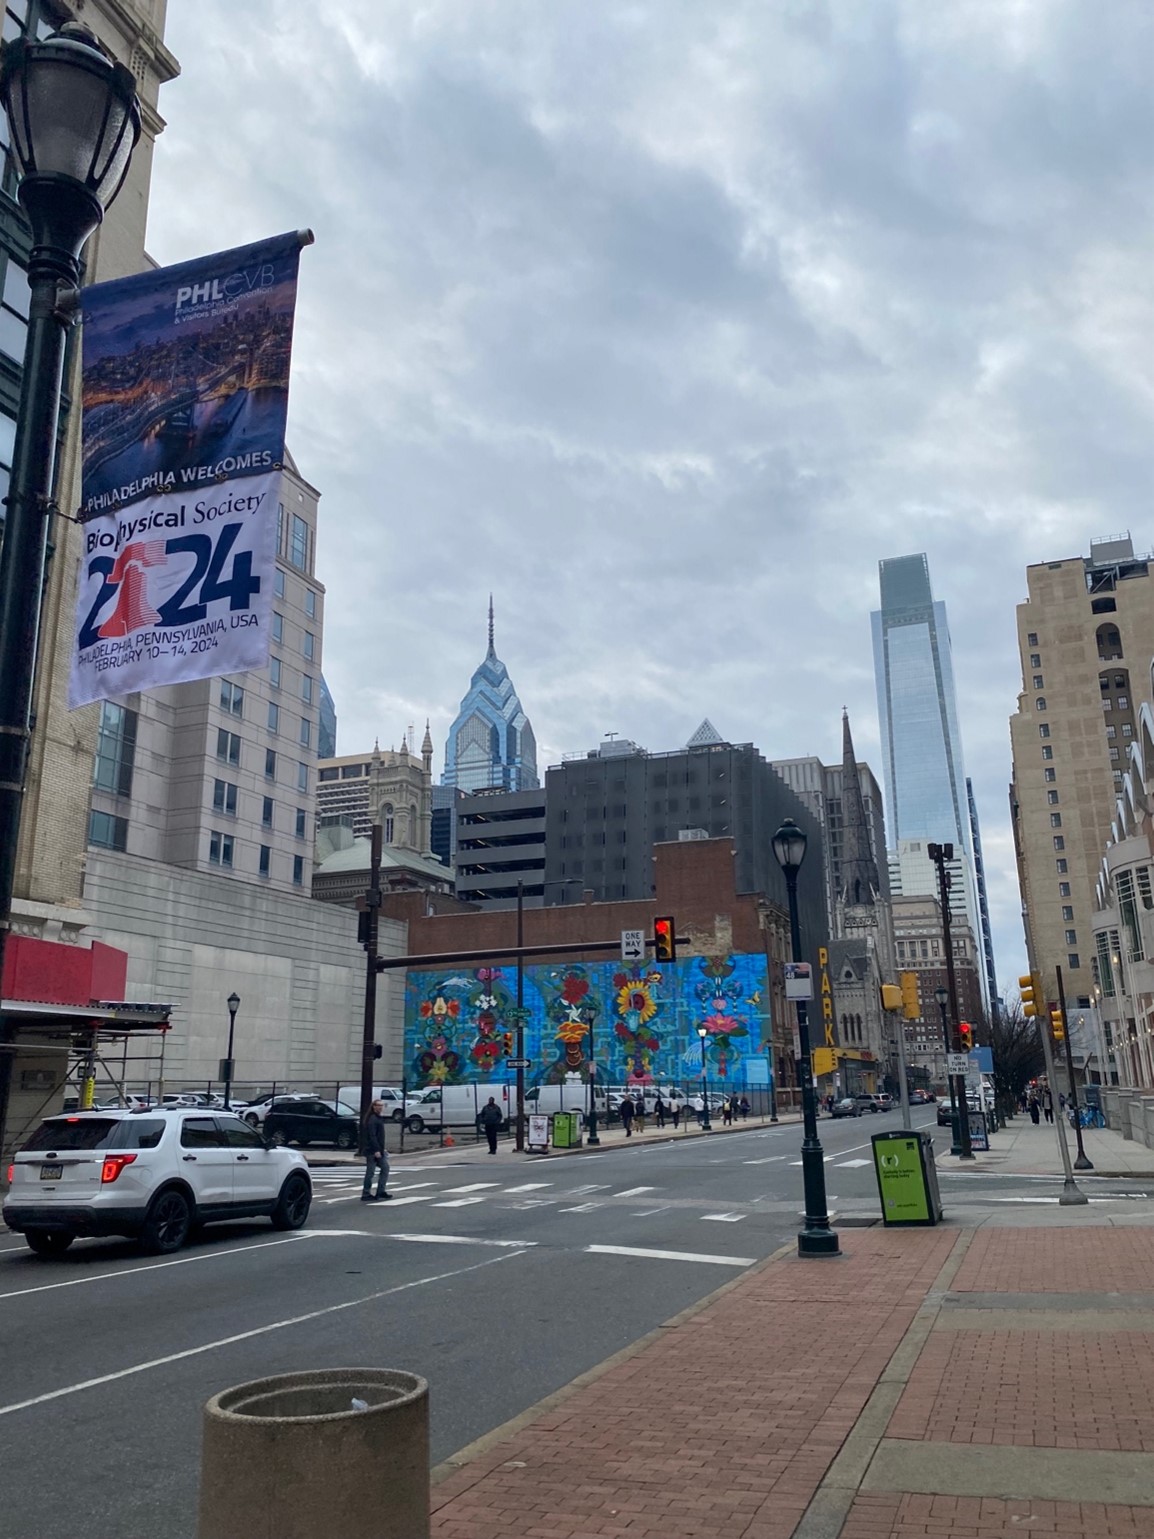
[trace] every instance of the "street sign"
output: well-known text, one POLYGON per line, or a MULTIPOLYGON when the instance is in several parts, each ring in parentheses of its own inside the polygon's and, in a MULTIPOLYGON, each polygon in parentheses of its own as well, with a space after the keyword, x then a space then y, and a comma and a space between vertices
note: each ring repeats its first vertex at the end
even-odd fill
POLYGON ((807 1001, 813 998, 812 966, 807 962, 786 962, 784 966, 785 988, 786 999, 807 1001))
POLYGON ((635 962, 644 960, 646 952, 645 942, 646 938, 645 931, 641 929, 623 929, 621 933, 621 960, 628 962, 635 962))
POLYGON ((524 1069, 531 1067, 531 1060, 527 1058, 511 1058, 507 1060, 510 1067, 516 1069, 524 1069))
POLYGON ((971 1067, 968 1054, 951 1052, 946 1055, 947 1061, 947 1076, 965 1076, 971 1067))

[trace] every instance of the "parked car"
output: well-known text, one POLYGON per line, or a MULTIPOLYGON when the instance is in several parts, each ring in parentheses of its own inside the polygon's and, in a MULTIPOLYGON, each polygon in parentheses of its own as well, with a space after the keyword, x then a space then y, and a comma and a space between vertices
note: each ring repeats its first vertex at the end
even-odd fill
POLYGON ((299 1096, 291 1101, 276 1101, 264 1119, 264 1134, 275 1146, 293 1142, 305 1147, 314 1144, 328 1144, 345 1151, 354 1149, 358 1143, 359 1117, 357 1110, 346 1103, 299 1096))
POLYGON ((53 1116, 43 1122, 13 1158, 2 1215, 9 1228, 24 1235, 28 1246, 41 1257, 61 1256, 77 1236, 122 1235, 137 1238, 147 1253, 162 1254, 180 1249, 195 1225, 231 1218, 268 1216, 276 1229, 294 1230, 306 1223, 312 1198, 311 1180, 303 1157, 290 1150, 269 1147, 265 1139, 235 1116, 203 1109, 173 1108, 166 1113, 121 1110, 53 1116))
POLYGON ((915 1089, 910 1092, 909 1098, 911 1106, 928 1104, 931 1098, 923 1089, 915 1089))
POLYGON ((878 1111, 885 1112, 892 1110, 895 1104, 893 1098, 889 1093, 883 1092, 878 1092, 872 1097, 878 1111))
MULTIPOLYGON (((954 1115, 954 1103, 952 1098, 946 1098, 938 1102, 936 1120, 938 1126, 952 1126, 954 1115)), ((967 1097, 968 1110, 972 1113, 980 1113, 982 1109, 979 1100, 975 1097, 967 1097)))
POLYGON ((877 1098, 871 1093, 860 1093, 852 1098, 861 1112, 877 1113, 880 1109, 877 1103, 877 1098))
POLYGON ((834 1102, 830 1113, 833 1118, 846 1117, 856 1117, 861 1115, 861 1109, 856 1098, 846 1097, 834 1102))
MULTIPOLYGON (((384 1085, 373 1085, 371 1092, 372 1098, 381 1100, 384 1104, 383 1114, 385 1118, 399 1124, 403 1121, 409 1108, 420 1104, 426 1094, 425 1090, 411 1090, 406 1093, 395 1087, 384 1085)), ((349 1105, 360 1109, 360 1085, 339 1087, 336 1098, 349 1105)))
POLYGON ((304 1100, 316 1099, 314 1092, 278 1093, 274 1096, 270 1091, 246 1103, 234 1105, 232 1109, 252 1127, 262 1126, 273 1106, 304 1100))

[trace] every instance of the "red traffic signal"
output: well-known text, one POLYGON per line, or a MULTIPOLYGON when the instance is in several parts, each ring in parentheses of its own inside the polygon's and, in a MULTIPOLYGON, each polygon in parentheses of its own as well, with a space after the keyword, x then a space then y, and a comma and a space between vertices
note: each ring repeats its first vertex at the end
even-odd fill
POLYGON ((654 919, 654 950, 655 960, 659 962, 672 962, 676 960, 675 922, 673 917, 663 917, 654 919))
POLYGON ((961 1022, 959 1025, 959 1033, 961 1046, 961 1050, 968 1053, 973 1048, 973 1028, 968 1022, 961 1022))

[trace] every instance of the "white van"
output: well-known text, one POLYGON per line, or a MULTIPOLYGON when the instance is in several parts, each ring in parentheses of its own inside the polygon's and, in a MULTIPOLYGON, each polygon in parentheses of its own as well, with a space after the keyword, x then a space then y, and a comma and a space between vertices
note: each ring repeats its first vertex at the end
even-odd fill
MULTIPOLYGON (((526 1114, 550 1114, 561 1111, 575 1111, 580 1113, 585 1121, 589 1108, 589 1086, 578 1082, 544 1085, 527 1088, 525 1094, 525 1104, 526 1114)), ((594 1090, 594 1106, 598 1118, 603 1121, 608 1115, 608 1096, 604 1087, 596 1086, 594 1090)))
POLYGON ((503 1117, 502 1130, 508 1127, 509 1116, 516 1117, 516 1086, 505 1083, 472 1083, 457 1085, 441 1085, 419 1092, 423 1099, 416 1101, 412 1095, 406 1107, 405 1125, 413 1134, 439 1127, 451 1128, 476 1126, 480 1112, 492 1097, 501 1109, 503 1117))
MULTIPOLYGON (((380 1099, 384 1104, 383 1114, 386 1119, 398 1123, 403 1122, 406 1110, 419 1102, 424 1095, 424 1091, 409 1091, 406 1096, 399 1088, 383 1085, 374 1085, 372 1089, 372 1099, 380 1099)), ((346 1103, 355 1109, 359 1108, 361 1091, 359 1085, 339 1087, 336 1099, 346 1103)))

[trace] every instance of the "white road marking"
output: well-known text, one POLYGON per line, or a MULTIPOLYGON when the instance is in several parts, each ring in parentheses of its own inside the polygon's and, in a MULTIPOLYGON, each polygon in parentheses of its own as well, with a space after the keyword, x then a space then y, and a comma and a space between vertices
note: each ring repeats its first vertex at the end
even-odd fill
POLYGON ((586 1253, 617 1255, 637 1258, 682 1261, 744 1268, 755 1264, 756 1258, 728 1257, 709 1254, 666 1250, 604 1245, 590 1245, 585 1248, 586 1253))
POLYGON ((601 1190, 601 1191, 608 1190, 607 1184, 585 1184, 569 1189, 568 1195, 579 1195, 601 1190))
POLYGON ((188 1349, 144 1362, 101 1376, 83 1381, 22 1401, 0 1406, 0 1417, 97 1387, 282 1329, 305 1323, 423 1286, 450 1279, 510 1258, 518 1252, 510 1250, 501 1255, 464 1267, 407 1282, 355 1299, 277 1321, 188 1349))
POLYGON ((742 1163, 748 1165, 762 1165, 781 1161, 785 1159, 786 1155, 780 1155, 760 1159, 743 1161, 742 1163))
POLYGON ((445 1191, 451 1193, 467 1193, 496 1188, 501 1184, 498 1182, 485 1182, 481 1183, 474 1183, 466 1185, 444 1188, 445 1191))
POLYGON ((423 1202, 431 1201, 436 1194, 436 1191, 422 1193, 418 1195, 399 1197, 394 1197, 392 1203, 393 1207, 423 1202))
POLYGON ((2 1294, 0 1300, 106 1280, 116 1280, 133 1277, 153 1270, 199 1262, 280 1245, 296 1243, 309 1239, 321 1231, 309 1231, 284 1239, 261 1242, 220 1250, 208 1251, 199 1254, 127 1269, 121 1272, 110 1272, 74 1278, 63 1281, 39 1285, 2 1294))
POLYGON ((844 1161, 836 1163, 836 1168, 843 1169, 862 1167, 871 1163, 868 1159, 861 1158, 844 1161))
POLYGON ((737 1213, 721 1213, 719 1214, 705 1214, 700 1216, 703 1221, 714 1221, 734 1223, 744 1220, 745 1215, 737 1213))
POLYGON ((505 1189, 507 1193, 518 1193, 544 1189, 552 1185, 552 1182, 532 1182, 514 1186, 510 1186, 505 1189))
POLYGON ((647 1210, 636 1211, 629 1216, 633 1217, 639 1217, 652 1216, 669 1210, 669 1205, 665 1204, 659 1207, 647 1210))
POLYGON ((434 1206, 445 1208, 458 1208, 485 1202, 483 1197, 466 1197, 450 1201, 433 1203, 434 1206))
POLYGON ((410 1234, 388 1234, 381 1237, 387 1239, 411 1243, 451 1244, 456 1245, 489 1247, 505 1249, 519 1249, 535 1247, 538 1242, 525 1240, 503 1239, 414 1233, 410 1234))
POLYGON ((655 1191, 655 1187, 642 1185, 631 1188, 621 1192, 615 1195, 621 1197, 629 1197, 655 1191))
POLYGON ((560 1209, 559 1212, 587 1212, 599 1208, 602 1204, 598 1202, 590 1202, 581 1205, 560 1209))

